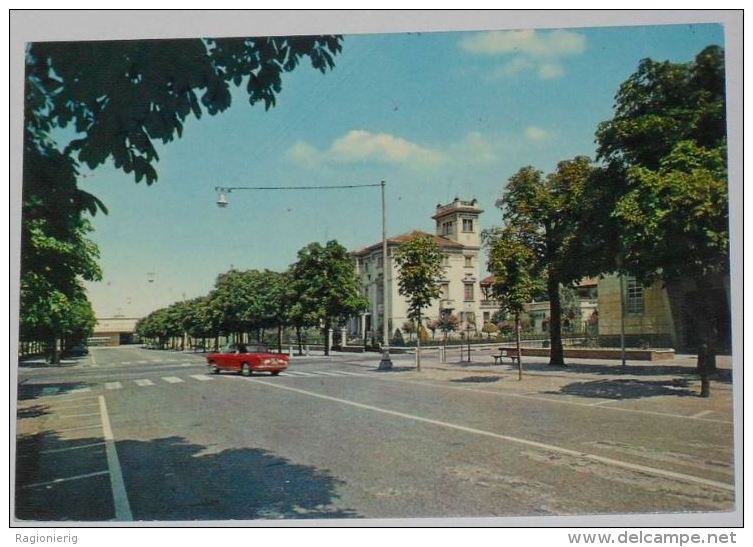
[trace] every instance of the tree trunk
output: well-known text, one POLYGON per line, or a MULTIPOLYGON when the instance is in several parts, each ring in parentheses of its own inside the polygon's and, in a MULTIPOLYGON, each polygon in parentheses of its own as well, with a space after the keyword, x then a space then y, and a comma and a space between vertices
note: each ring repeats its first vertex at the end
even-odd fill
POLYGON ((520 326, 520 316, 518 312, 515 315, 516 341, 516 346, 518 366, 518 377, 519 381, 522 380, 522 353, 521 349, 520 326))
POLYGON ((60 363, 60 355, 58 351, 58 340, 56 337, 52 337, 50 347, 50 363, 56 365, 60 363))
POLYGON ((550 273, 547 280, 547 289, 550 306, 550 360, 549 365, 556 366, 565 366, 561 334, 561 306, 559 292, 559 280, 550 273))
POLYGON ((417 328, 417 336, 416 357, 416 366, 417 372, 421 372, 421 318, 420 311, 418 315, 417 328))
POLYGON ((330 355, 329 336, 330 326, 329 322, 326 322, 324 328, 324 353, 325 357, 330 355))
POLYGON ((295 328, 298 347, 298 355, 301 356, 303 355, 303 350, 301 333, 301 329, 300 325, 296 325, 295 328))
POLYGON ((278 325, 277 328, 277 343, 278 353, 282 353, 282 332, 283 330, 282 325, 278 325))

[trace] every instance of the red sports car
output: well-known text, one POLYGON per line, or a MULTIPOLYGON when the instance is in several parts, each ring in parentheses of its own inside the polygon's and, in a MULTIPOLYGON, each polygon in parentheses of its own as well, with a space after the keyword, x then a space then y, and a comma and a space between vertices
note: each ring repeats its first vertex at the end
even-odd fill
POLYGON ((288 367, 289 357, 284 354, 269 352, 267 347, 263 345, 230 344, 224 347, 217 353, 211 353, 206 356, 209 374, 216 374, 223 370, 239 372, 245 376, 249 376, 255 371, 269 372, 273 375, 277 375, 288 367))

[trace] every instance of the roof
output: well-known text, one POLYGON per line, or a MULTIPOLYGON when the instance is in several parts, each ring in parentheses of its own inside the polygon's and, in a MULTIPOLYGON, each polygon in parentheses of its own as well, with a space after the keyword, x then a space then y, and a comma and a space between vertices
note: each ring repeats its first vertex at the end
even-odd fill
MULTIPOLYGON (((420 236, 427 236, 431 238, 438 247, 449 249, 462 249, 466 247, 462 244, 445 237, 418 230, 414 230, 399 235, 387 238, 388 245, 398 245, 412 240, 420 236)), ((379 250, 383 246, 381 241, 353 252, 354 255, 361 256, 369 253, 375 250, 379 250)))
POLYGON ((137 318, 127 318, 117 317, 115 318, 98 318, 95 326, 93 330, 94 333, 113 332, 135 332, 135 327, 138 320, 137 318))
MULTIPOLYGON (((574 286, 578 287, 582 287, 597 286, 598 278, 587 277, 582 279, 574 286)), ((489 275, 480 281, 480 285, 491 285, 494 283, 495 279, 494 275, 489 275)))

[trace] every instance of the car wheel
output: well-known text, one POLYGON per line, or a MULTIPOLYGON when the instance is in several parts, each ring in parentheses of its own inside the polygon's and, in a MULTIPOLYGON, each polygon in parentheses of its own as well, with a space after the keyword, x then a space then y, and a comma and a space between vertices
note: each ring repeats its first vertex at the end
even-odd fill
POLYGON ((250 367, 247 363, 243 363, 241 367, 241 374, 244 376, 249 376, 251 375, 251 371, 250 367))
POLYGON ((280 371, 271 371, 271 375, 276 376, 280 374, 280 371))
POLYGON ((209 363, 208 366, 208 373, 211 374, 218 374, 219 372, 219 370, 216 364, 214 363, 209 363))

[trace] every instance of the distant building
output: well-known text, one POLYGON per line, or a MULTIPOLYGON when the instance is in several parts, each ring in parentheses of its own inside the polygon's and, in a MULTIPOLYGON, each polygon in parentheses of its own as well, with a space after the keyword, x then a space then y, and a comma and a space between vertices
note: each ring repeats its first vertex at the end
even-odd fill
POLYGON ((408 302, 398 291, 398 273, 393 257, 395 251, 404 243, 422 234, 431 236, 443 253, 444 276, 441 281, 441 297, 422 312, 427 319, 436 319, 442 314, 453 313, 461 319, 460 329, 480 331, 482 324, 480 313, 481 293, 479 284, 480 260, 480 229, 479 216, 483 211, 476 200, 466 201, 457 198, 448 204, 438 205, 432 218, 435 222, 434 234, 415 230, 387 239, 387 264, 385 268, 381 241, 353 252, 362 292, 369 302, 369 309, 358 318, 352 320, 348 330, 351 335, 372 338, 381 341, 383 309, 387 306, 388 327, 390 336, 408 320, 408 302), (386 268, 387 274, 387 298, 384 298, 382 277, 386 268))
POLYGON ((112 317, 113 318, 98 318, 92 335, 88 340, 88 345, 95 346, 115 346, 139 342, 135 329, 138 318, 134 318, 112 317))
MULTIPOLYGON (((564 318, 562 326, 564 330, 571 328, 576 332, 583 332, 586 324, 598 308, 598 280, 594 278, 584 278, 577 283, 574 288, 578 297, 580 313, 579 324, 570 324, 570 318, 564 318)), ((550 317, 550 303, 546 301, 534 301, 524 305, 525 318, 530 322, 530 331, 535 334, 545 334, 549 333, 550 317)), ((490 321, 499 308, 499 304, 491 297, 491 290, 495 277, 491 275, 482 280, 480 284, 484 298, 481 302, 482 317, 484 322, 490 321)))
POLYGON ((696 351, 700 341, 708 335, 702 329, 715 328, 718 349, 723 351, 731 348, 730 308, 729 303, 730 289, 728 276, 715 276, 705 279, 701 286, 689 279, 666 284, 658 282, 644 288, 632 275, 622 277, 624 306, 621 306, 620 277, 611 275, 598 280, 599 335, 601 339, 610 344, 618 343, 621 331, 622 314, 624 308, 624 329, 627 346, 650 345, 654 347, 671 347, 681 351, 696 351))

